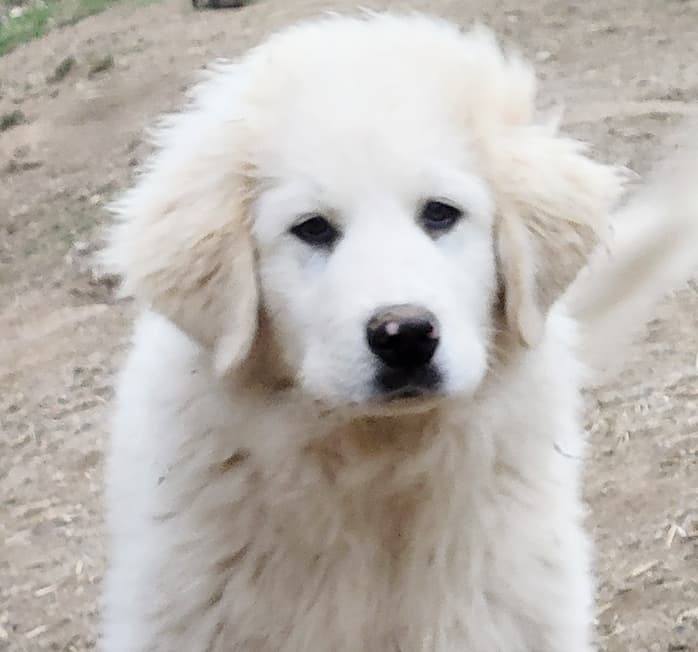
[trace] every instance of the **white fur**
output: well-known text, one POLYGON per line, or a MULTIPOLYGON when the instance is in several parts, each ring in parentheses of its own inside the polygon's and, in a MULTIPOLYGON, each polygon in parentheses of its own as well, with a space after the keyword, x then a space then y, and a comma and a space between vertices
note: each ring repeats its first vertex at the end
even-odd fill
POLYGON ((608 227, 609 210, 621 187, 617 171, 588 160, 578 144, 533 121, 534 81, 530 70, 516 58, 506 58, 483 29, 464 34, 448 24, 422 17, 368 16, 360 19, 336 18, 301 25, 276 35, 237 64, 224 64, 193 93, 191 109, 164 122, 157 153, 134 189, 117 205, 117 223, 106 258, 146 308, 137 325, 131 355, 120 379, 107 473, 111 560, 105 590, 104 649, 109 652, 272 650, 534 652, 589 652, 592 648, 592 579, 578 480, 584 449, 579 389, 587 379, 577 359, 577 324, 567 316, 571 300, 554 304, 608 227), (445 379, 436 397, 386 404, 372 383, 376 364, 365 342, 365 323, 377 308, 396 303, 418 303, 438 316, 442 334, 435 360, 445 379), (431 239, 414 219, 422 202, 434 196, 462 207, 467 217, 446 235, 431 239), (332 252, 314 250, 288 233, 293 224, 314 211, 330 216, 343 235, 332 252))

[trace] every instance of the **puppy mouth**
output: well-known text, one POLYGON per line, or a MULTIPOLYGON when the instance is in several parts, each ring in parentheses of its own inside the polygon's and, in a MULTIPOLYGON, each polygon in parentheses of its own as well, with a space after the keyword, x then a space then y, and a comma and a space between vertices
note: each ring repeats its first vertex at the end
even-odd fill
POLYGON ((409 414, 418 414, 430 411, 435 408, 448 398, 449 392, 445 391, 443 376, 438 368, 431 365, 409 368, 392 368, 382 365, 375 371, 373 379, 368 388, 368 392, 359 397, 344 401, 338 396, 329 397, 310 392, 315 408, 319 410, 324 418, 331 415, 358 418, 369 416, 397 416, 409 414))
POLYGON ((398 368, 382 367, 377 374, 375 382, 375 395, 384 403, 390 403, 405 402, 414 403, 436 397, 440 392, 443 382, 441 373, 433 364, 423 366, 398 368))

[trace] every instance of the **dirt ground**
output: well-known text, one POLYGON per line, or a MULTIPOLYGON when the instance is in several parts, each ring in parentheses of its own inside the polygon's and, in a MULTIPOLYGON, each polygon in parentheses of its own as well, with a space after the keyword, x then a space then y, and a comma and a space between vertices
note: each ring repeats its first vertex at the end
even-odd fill
MULTIPOLYGON (((97 646, 100 580, 104 566, 101 491, 105 423, 115 370, 123 356, 132 309, 128 302, 115 302, 107 285, 95 282, 86 271, 81 251, 97 238, 106 220, 102 205, 126 183, 148 149, 141 143, 143 129, 158 113, 176 105, 195 70, 214 57, 236 55, 276 27, 324 9, 350 9, 355 1, 269 0, 238 10, 193 12, 184 0, 149 6, 121 6, 29 44, 0 59, 0 115, 21 110, 21 124, 0 132, 0 650, 90 650, 97 646)), ((690 283, 663 303, 618 379, 589 394, 589 430, 592 442, 587 488, 593 532, 598 545, 598 628, 600 648, 606 652, 698 652, 698 284, 690 283)), ((694 0, 593 0, 583 3, 538 1, 366 1, 364 7, 426 9, 468 25, 474 18, 489 24, 537 63, 542 83, 543 104, 565 99, 567 128, 595 144, 599 155, 645 172, 667 135, 683 116, 698 113, 698 2, 694 0)))

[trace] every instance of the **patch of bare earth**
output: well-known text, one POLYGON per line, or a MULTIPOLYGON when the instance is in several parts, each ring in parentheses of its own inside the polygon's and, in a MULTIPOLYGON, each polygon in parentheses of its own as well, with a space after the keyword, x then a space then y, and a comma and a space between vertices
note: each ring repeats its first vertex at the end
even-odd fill
MULTIPOLYGON (((89 650, 97 644, 100 579, 104 568, 101 487, 107 409, 116 369, 127 341, 130 304, 114 301, 108 288, 91 280, 67 255, 96 238, 106 219, 102 207, 113 193, 124 187, 147 148, 141 144, 142 129, 161 111, 175 106, 195 70, 214 57, 236 55, 278 26, 325 9, 351 9, 353 1, 269 0, 236 11, 194 12, 182 0, 138 9, 119 7, 21 47, 0 60, 0 116, 20 109, 23 120, 0 134, 0 650, 89 650)), ((598 551, 600 647, 607 652, 695 652, 698 645, 698 285, 687 285, 662 305, 622 375, 589 397, 589 428, 592 444, 587 487, 598 551)), ((579 4, 545 1, 368 1, 361 4, 379 9, 409 7, 435 12, 464 24, 478 18, 491 25, 538 63, 545 104, 565 99, 569 129, 597 144, 600 155, 645 171, 658 145, 680 118, 698 111, 698 3, 694 0, 593 0, 579 4)))

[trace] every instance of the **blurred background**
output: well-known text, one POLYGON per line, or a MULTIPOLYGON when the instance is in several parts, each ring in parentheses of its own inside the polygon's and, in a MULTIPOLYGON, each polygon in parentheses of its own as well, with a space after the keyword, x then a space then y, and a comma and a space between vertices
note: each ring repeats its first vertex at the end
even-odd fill
MULTIPOLYGON (((284 24, 328 10, 351 11, 357 2, 308 0, 219 1, 240 7, 214 8, 205 0, 198 9, 182 0, 0 0, 0 651, 93 650, 97 644, 100 582, 104 566, 101 478, 108 410, 115 373, 127 343, 132 304, 114 297, 115 281, 91 265, 107 217, 103 205, 125 186, 148 151, 142 132, 160 112, 176 107, 198 69, 216 57, 233 57, 284 24)), ((591 509, 590 522, 598 548, 598 634, 602 652, 698 652, 698 284, 692 281, 664 302, 617 379, 589 393, 587 422, 591 443, 586 492, 591 509)), ((541 109, 565 102, 564 129, 591 142, 598 157, 628 165, 642 175, 667 146, 667 138, 683 120, 698 113, 698 0, 590 0, 580 3, 545 0, 413 0, 364 0, 361 5, 376 9, 416 9, 441 15, 466 27, 475 20, 488 24, 536 64, 541 82, 541 109)))

